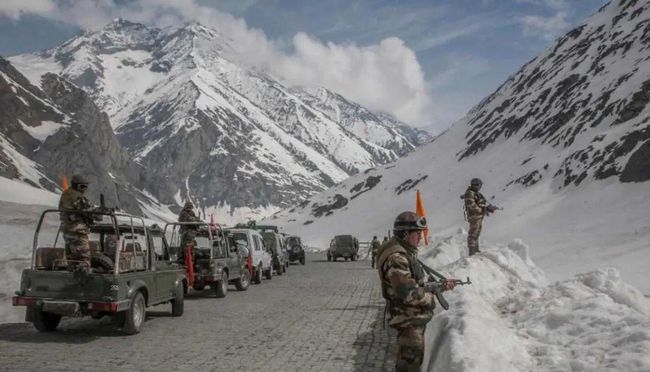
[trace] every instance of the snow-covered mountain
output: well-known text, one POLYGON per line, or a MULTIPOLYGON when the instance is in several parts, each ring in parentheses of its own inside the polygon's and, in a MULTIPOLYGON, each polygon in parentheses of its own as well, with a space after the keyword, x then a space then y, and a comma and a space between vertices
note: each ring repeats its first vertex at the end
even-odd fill
POLYGON ((40 88, 32 84, 6 60, 0 58, 0 148, 0 172, 2 187, 2 200, 27 204, 56 205, 60 182, 63 175, 69 176, 73 173, 83 173, 91 183, 89 194, 97 203, 100 193, 105 195, 108 204, 138 214, 144 214, 143 207, 149 211, 159 203, 150 196, 151 192, 169 192, 169 185, 131 160, 129 155, 120 145, 111 127, 107 115, 101 112, 85 92, 58 75, 45 74, 40 82, 40 88))
POLYGON ((540 55, 528 63, 450 129, 425 146, 392 164, 359 174, 293 208, 278 213, 269 220, 288 231, 302 234, 311 244, 325 246, 333 234, 352 233, 365 240, 375 235, 385 236, 398 212, 415 208, 415 190, 422 190, 432 232, 439 235, 465 226, 461 198, 472 177, 483 178, 485 196, 505 209, 486 219, 482 237, 489 241, 508 241, 520 237, 531 245, 531 255, 554 278, 609 265, 620 268, 624 278, 650 294, 646 271, 650 261, 648 253, 650 237, 650 95, 650 4, 645 1, 620 1, 610 2, 581 25, 560 38, 540 55))
POLYGON ((155 195, 168 204, 178 204, 189 197, 209 212, 216 209, 222 220, 235 220, 256 214, 267 214, 296 203, 358 172, 391 162, 431 139, 427 133, 409 127, 384 114, 374 113, 326 89, 305 89, 286 86, 261 72, 250 69, 238 62, 232 40, 219 31, 194 23, 178 28, 156 29, 118 19, 99 31, 84 33, 57 47, 44 52, 12 57, 11 61, 35 83, 45 71, 57 73, 81 87, 91 95, 101 110, 107 112, 120 141, 139 164, 173 184, 174 192, 155 195))

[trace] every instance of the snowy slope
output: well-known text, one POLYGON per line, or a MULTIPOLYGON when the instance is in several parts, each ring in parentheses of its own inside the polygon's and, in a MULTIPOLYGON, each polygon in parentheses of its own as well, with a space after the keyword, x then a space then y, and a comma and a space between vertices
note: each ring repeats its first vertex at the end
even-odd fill
POLYGON ((234 58, 233 41, 218 30, 194 24, 160 30, 122 20, 117 20, 99 31, 85 33, 53 49, 40 53, 17 56, 9 59, 35 83, 45 71, 58 73, 86 90, 101 109, 108 113, 121 142, 139 163, 173 182, 175 190, 167 195, 155 195, 167 204, 191 198, 207 212, 217 210, 224 220, 238 220, 242 217, 266 215, 296 203, 360 171, 393 161, 431 139, 427 133, 409 127, 385 114, 373 113, 341 96, 323 89, 311 90, 286 86, 263 73, 245 68, 234 58))
POLYGON ((650 6, 647 2, 613 1, 525 66, 451 128, 427 145, 393 163, 355 176, 293 208, 278 213, 267 221, 283 226, 285 231, 302 234, 310 244, 324 247, 334 233, 354 233, 364 240, 374 235, 386 235, 394 217, 402 210, 415 209, 415 190, 422 191, 432 231, 437 234, 453 232, 464 225, 461 196, 473 176, 483 178, 485 196, 505 209, 486 219, 482 237, 487 241, 507 241, 520 237, 530 244, 532 256, 553 280, 605 266, 618 267, 623 278, 650 294, 646 272, 650 259, 647 252, 650 237, 650 105, 650 62, 650 6))
POLYGON ((518 239, 504 246, 486 246, 481 254, 468 260, 464 242, 467 234, 462 232, 436 239, 431 249, 422 253, 422 258, 430 265, 438 268, 445 274, 460 278, 470 277, 473 283, 444 294, 450 305, 450 311, 439 310, 427 329, 427 348, 422 371, 483 371, 487 372, 524 371, 645 371, 650 370, 650 301, 639 291, 621 280, 619 272, 613 269, 599 270, 578 275, 566 280, 548 284, 544 272, 530 259, 528 246, 518 239))

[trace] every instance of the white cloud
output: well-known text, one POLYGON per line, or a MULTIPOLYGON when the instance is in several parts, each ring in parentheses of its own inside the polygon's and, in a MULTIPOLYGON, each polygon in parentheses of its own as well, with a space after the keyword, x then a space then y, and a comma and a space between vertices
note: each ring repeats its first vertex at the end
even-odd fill
POLYGON ((14 19, 18 19, 21 15, 30 13, 45 14, 55 9, 56 7, 52 0, 3 0, 0 4, 0 15, 14 19))
POLYGON ((324 43, 303 33, 296 34, 293 39, 293 52, 284 52, 261 31, 249 28, 244 20, 236 18, 229 14, 220 12, 213 8, 197 4, 194 0, 132 0, 128 2, 113 0, 37 0, 32 1, 2 0, 0 4, 0 13, 17 17, 25 13, 33 13, 49 18, 92 29, 101 27, 117 16, 133 21, 164 26, 189 21, 197 21, 207 26, 216 28, 230 36, 241 60, 253 67, 266 70, 271 74, 292 85, 313 86, 324 86, 372 109, 388 112, 413 125, 430 125, 432 112, 431 102, 423 73, 414 53, 399 38, 387 38, 377 44, 364 46, 345 44, 324 43))
POLYGON ((549 41, 554 39, 567 30, 571 26, 567 20, 567 15, 564 11, 560 11, 551 17, 537 16, 524 16, 521 20, 524 27, 524 35, 528 36, 539 37, 549 41))

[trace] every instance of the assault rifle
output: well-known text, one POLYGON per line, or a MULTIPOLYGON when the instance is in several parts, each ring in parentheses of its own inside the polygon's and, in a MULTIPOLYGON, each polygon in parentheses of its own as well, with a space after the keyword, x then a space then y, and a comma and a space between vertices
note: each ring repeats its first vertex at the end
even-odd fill
MULTIPOLYGON (((427 283, 424 286, 425 290, 434 294, 437 300, 444 309, 447 310, 449 309, 449 305, 442 293, 447 281, 450 281, 446 277, 441 274, 428 266, 418 259, 419 264, 420 264, 425 272, 429 275, 427 283)), ((458 279, 453 279, 454 285, 468 285, 473 284, 468 276, 466 282, 458 279)))
POLYGON ((488 216, 498 210, 503 210, 503 208, 502 207, 498 207, 492 204, 490 204, 488 203, 485 208, 485 214, 488 216))

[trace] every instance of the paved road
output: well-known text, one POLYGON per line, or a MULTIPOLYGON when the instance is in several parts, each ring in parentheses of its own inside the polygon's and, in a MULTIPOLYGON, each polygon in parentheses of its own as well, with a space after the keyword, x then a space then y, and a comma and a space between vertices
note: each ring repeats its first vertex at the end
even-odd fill
POLYGON ((149 308, 147 321, 139 335, 125 336, 113 330, 108 320, 72 319, 62 322, 57 332, 49 334, 38 333, 31 325, 25 323, 0 325, 0 370, 13 371, 47 370, 52 371, 88 370, 159 371, 385 371, 393 369, 391 338, 382 327, 383 304, 375 270, 370 269, 368 261, 348 262, 327 262, 321 254, 310 254, 306 266, 292 265, 287 275, 275 276, 259 285, 252 285, 248 291, 238 293, 232 285, 226 298, 221 299, 195 294, 186 299, 184 317, 172 318, 168 315, 170 305, 149 308))

